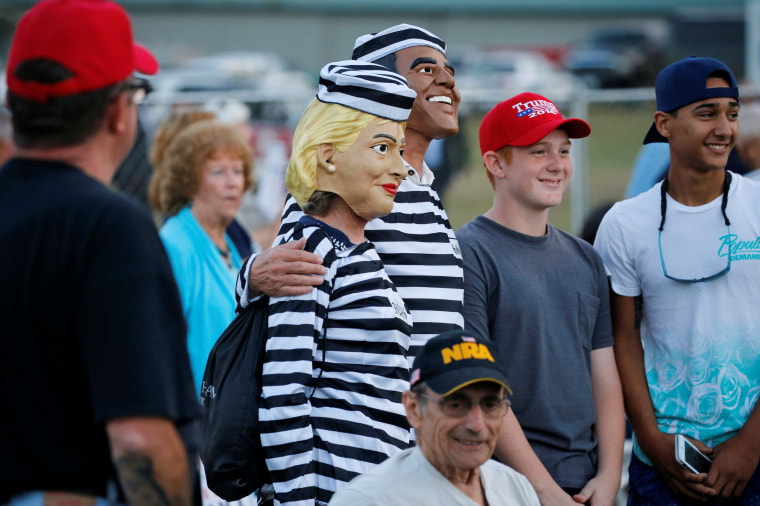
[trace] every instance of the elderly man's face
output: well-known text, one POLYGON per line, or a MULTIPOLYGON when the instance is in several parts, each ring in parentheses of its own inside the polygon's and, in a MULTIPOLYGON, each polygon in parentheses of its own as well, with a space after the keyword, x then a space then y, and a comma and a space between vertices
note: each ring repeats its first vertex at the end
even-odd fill
POLYGON ((417 443, 429 461, 443 474, 450 479, 462 473, 477 468, 489 459, 493 454, 504 416, 490 418, 485 416, 479 404, 485 400, 498 401, 504 397, 504 389, 496 383, 483 381, 473 384, 458 390, 448 397, 461 396, 468 398, 472 403, 472 409, 464 416, 456 417, 445 414, 437 401, 443 398, 428 389, 424 397, 410 393, 405 394, 404 401, 410 423, 417 432, 417 443))

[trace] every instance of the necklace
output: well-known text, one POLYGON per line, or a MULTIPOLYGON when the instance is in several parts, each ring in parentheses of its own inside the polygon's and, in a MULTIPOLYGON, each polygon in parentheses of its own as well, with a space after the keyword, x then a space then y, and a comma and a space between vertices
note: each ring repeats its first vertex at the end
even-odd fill
POLYGON ((233 267, 231 253, 228 248, 226 251, 221 248, 217 246, 217 248, 220 254, 223 258, 228 268, 232 268, 233 267))

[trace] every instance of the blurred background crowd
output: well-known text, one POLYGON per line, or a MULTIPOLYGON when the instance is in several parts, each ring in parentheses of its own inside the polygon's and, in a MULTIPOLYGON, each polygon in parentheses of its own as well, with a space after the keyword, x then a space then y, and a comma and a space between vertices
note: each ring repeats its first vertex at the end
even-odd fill
MULTIPOLYGON (((121 0, 133 19, 135 37, 153 49, 161 60, 162 70, 151 82, 155 90, 141 108, 141 126, 136 145, 116 175, 114 185, 147 205, 147 187, 153 170, 148 155, 156 128, 171 110, 191 106, 209 109, 224 122, 243 124, 254 157, 255 185, 247 192, 237 217, 258 243, 268 246, 285 194, 283 175, 287 164, 292 130, 306 103, 315 95, 318 68, 326 61, 344 59, 357 34, 371 32, 401 21, 421 25, 446 37, 462 98, 459 136, 431 144, 427 162, 436 172, 436 184, 455 230, 487 208, 489 191, 477 153, 477 127, 486 111, 506 97, 528 90, 548 96, 570 115, 590 121, 594 135, 578 142, 574 152, 575 176, 565 203, 551 211, 554 225, 578 235, 588 214, 603 203, 624 198, 643 138, 654 111, 654 78, 661 67, 691 54, 718 58, 734 69, 743 83, 742 96, 747 102, 757 95, 748 77, 754 74, 754 31, 758 0, 646 0, 509 0, 419 0, 412 2, 389 0, 373 5, 360 0, 121 0)), ((18 17, 35 2, 29 0, 1 0, 0 11, 0 54, 5 55, 18 17)))

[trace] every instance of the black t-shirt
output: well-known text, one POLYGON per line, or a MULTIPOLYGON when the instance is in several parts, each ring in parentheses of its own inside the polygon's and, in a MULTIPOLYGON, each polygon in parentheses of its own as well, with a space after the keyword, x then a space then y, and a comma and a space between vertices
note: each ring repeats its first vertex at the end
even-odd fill
MULTIPOLYGON (((181 303, 168 259, 147 211, 76 168, 56 162, 13 159, 0 168, 0 374, 0 499, 6 494, 35 489, 71 490, 102 494, 105 483, 114 477, 104 423, 108 419, 146 415, 173 419, 184 436, 190 433, 199 411, 186 345, 186 329, 181 303)), ((197 443, 192 435, 185 443, 192 454, 197 443)))

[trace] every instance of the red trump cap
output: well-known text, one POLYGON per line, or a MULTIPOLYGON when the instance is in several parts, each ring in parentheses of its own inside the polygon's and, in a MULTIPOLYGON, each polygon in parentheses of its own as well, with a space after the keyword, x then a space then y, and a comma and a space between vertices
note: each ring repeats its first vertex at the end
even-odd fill
POLYGON ((539 141, 555 129, 562 127, 568 134, 570 138, 582 138, 588 136, 592 130, 586 121, 574 118, 564 119, 555 104, 545 97, 534 93, 522 93, 498 104, 487 113, 481 124, 479 132, 480 144, 482 155, 489 151, 495 151, 506 146, 529 146, 539 141))

